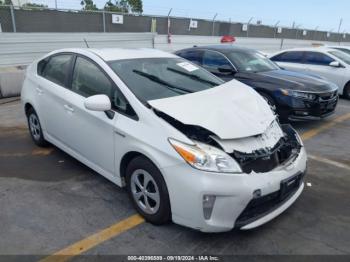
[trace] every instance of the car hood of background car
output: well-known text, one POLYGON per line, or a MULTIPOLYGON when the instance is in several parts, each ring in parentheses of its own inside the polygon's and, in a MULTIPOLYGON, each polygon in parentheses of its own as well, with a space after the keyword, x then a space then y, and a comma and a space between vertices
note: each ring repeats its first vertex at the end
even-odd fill
POLYGON ((255 82, 262 83, 267 83, 279 88, 284 88, 296 90, 300 91, 313 92, 320 92, 318 93, 333 91, 336 89, 336 86, 326 80, 315 76, 305 74, 281 69, 282 70, 275 70, 263 72, 255 73, 240 73, 241 77, 246 78, 255 82))
POLYGON ((270 108, 263 98, 251 88, 235 80, 233 80, 216 87, 198 92, 172 97, 148 101, 151 106, 156 109, 187 125, 199 126, 210 131, 222 139, 234 139, 258 135, 264 133, 271 124, 275 117, 270 108))

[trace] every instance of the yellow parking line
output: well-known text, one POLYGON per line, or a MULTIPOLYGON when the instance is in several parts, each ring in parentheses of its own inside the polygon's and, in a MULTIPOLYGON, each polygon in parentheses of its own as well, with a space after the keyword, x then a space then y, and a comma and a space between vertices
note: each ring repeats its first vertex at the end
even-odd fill
POLYGON ((24 157, 29 155, 38 156, 46 156, 51 154, 54 150, 54 148, 49 148, 45 149, 35 149, 31 152, 23 152, 5 153, 0 153, 0 157, 24 157))
POLYGON ((44 149, 34 149, 31 154, 35 156, 39 155, 43 155, 45 156, 51 154, 53 152, 54 148, 48 148, 44 149))
POLYGON ((343 122, 349 119, 350 119, 350 113, 349 113, 342 115, 327 123, 320 126, 320 127, 312 129, 303 133, 301 136, 302 140, 305 140, 303 141, 310 139, 315 136, 324 131, 334 126, 339 123, 343 122))
POLYGON ((144 220, 141 216, 137 215, 133 215, 121 221, 88 237, 69 246, 39 261, 40 262, 63 262, 67 261, 73 257, 82 253, 94 247, 99 244, 108 240, 144 222, 144 220))

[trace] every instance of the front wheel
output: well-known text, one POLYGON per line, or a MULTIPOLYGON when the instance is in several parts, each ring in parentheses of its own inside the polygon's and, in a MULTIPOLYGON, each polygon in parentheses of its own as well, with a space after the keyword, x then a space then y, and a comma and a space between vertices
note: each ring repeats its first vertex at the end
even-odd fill
POLYGON ((168 191, 164 180, 159 170, 151 161, 144 157, 140 156, 132 160, 127 167, 126 172, 126 179, 129 196, 133 203, 136 209, 147 221, 158 225, 166 223, 171 219, 171 211, 168 191))
POLYGON ((349 84, 345 84, 347 85, 345 86, 343 91, 343 95, 346 99, 350 99, 350 83, 347 83, 349 84))

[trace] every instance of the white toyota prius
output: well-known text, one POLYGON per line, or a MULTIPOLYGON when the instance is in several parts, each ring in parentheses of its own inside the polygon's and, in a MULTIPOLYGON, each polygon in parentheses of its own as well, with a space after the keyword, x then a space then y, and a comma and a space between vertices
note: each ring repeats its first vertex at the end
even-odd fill
POLYGON ((28 66, 22 92, 22 101, 33 141, 40 147, 50 143, 58 147, 119 186, 126 186, 131 199, 137 211, 148 221, 155 224, 163 224, 170 220, 176 223, 207 232, 229 231, 233 228, 250 229, 261 225, 276 217, 294 203, 304 188, 303 178, 305 173, 307 157, 300 136, 288 125, 280 125, 267 103, 254 90, 235 80, 225 83, 207 71, 175 55, 152 49, 66 49, 53 52, 28 66))

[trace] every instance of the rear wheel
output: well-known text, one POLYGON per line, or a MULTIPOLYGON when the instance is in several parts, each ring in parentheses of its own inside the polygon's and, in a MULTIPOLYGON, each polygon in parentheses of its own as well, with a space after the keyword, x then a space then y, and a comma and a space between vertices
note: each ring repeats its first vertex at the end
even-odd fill
POLYGON ((49 145, 49 144, 44 138, 40 122, 38 116, 33 108, 30 108, 27 112, 27 118, 29 130, 32 138, 35 144, 41 147, 45 147, 49 145))
POLYGON ((169 222, 171 217, 171 213, 169 197, 165 182, 159 170, 151 161, 144 157, 140 156, 132 160, 127 167, 126 172, 126 179, 129 196, 138 212, 149 222, 156 224, 163 224, 169 222))
POLYGON ((343 92, 343 96, 347 99, 350 99, 350 82, 349 84, 348 82, 344 88, 343 92))

